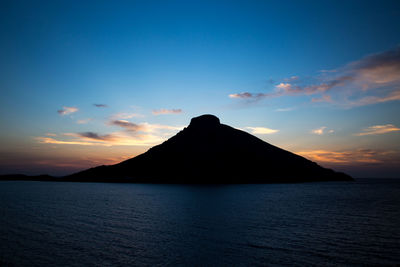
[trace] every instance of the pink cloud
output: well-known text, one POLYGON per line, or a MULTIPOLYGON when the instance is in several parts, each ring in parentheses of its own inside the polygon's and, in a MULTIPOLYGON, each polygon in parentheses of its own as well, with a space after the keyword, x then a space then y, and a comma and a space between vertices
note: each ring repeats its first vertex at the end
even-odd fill
POLYGON ((302 95, 302 96, 315 95, 320 95, 311 98, 311 102, 326 102, 347 108, 358 106, 374 104, 400 100, 400 46, 392 50, 367 56, 357 61, 349 63, 343 67, 329 71, 323 71, 320 75, 301 80, 296 75, 296 79, 291 78, 283 79, 284 82, 277 83, 271 92, 261 93, 256 93, 246 92, 230 94, 230 98, 244 99, 251 102, 265 98, 302 95))
POLYGON ((64 107, 56 112, 61 115, 66 115, 77 112, 79 109, 75 107, 68 107, 64 106, 64 107))
POLYGON ((153 110, 152 113, 154 115, 159 115, 174 114, 178 114, 182 113, 182 109, 160 109, 158 110, 153 110))

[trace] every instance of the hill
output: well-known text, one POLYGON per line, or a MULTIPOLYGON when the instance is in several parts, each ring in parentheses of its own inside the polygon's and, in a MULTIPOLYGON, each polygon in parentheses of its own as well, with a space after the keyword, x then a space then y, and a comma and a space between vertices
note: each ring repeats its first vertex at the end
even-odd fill
POLYGON ((219 119, 212 115, 202 115, 191 120, 190 125, 163 143, 153 147, 146 152, 133 158, 114 165, 96 167, 64 177, 61 180, 76 181, 132 182, 161 183, 271 183, 294 182, 327 181, 347 181, 354 180, 348 175, 324 168, 313 162, 293 153, 284 150, 270 144, 248 133, 220 123, 219 119))

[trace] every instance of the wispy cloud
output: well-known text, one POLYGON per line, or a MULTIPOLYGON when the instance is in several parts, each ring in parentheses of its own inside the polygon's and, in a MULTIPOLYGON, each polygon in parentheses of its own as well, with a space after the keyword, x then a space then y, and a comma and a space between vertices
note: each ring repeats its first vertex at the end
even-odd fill
POLYGON ((137 113, 129 113, 121 112, 119 113, 114 114, 111 116, 111 120, 126 119, 135 118, 139 118, 144 117, 144 115, 137 113))
POLYGON ((256 98, 260 97, 260 98, 264 96, 266 94, 258 93, 260 94, 255 94, 247 92, 241 92, 243 93, 239 93, 229 94, 230 99, 231 98, 248 99, 256 98))
POLYGON ((158 110, 153 110, 152 113, 154 115, 159 115, 174 114, 178 114, 182 113, 182 109, 160 109, 158 110))
POLYGON ((167 131, 175 131, 180 130, 184 127, 182 126, 175 126, 156 124, 150 124, 146 122, 144 123, 137 124, 130 122, 126 120, 115 120, 110 122, 110 125, 118 126, 123 128, 128 131, 133 132, 137 132, 154 133, 160 131, 166 130, 167 131))
POLYGON ((350 107, 362 106, 371 104, 382 103, 390 101, 400 100, 400 90, 396 91, 394 91, 390 93, 385 96, 368 96, 362 97, 356 100, 347 100, 346 105, 350 107))
POLYGON ((114 120, 110 122, 111 125, 118 126, 124 128, 125 130, 132 131, 137 132, 135 131, 140 131, 144 129, 144 127, 138 124, 133 123, 126 120, 114 120))
POLYGON ((66 115, 77 112, 79 109, 75 107, 68 107, 64 106, 62 109, 58 110, 57 111, 58 114, 62 115, 66 115))
POLYGON ((277 133, 279 130, 267 128, 265 127, 246 127, 244 128, 248 130, 253 134, 261 134, 259 135, 270 134, 277 133))
POLYGON ((95 143, 82 141, 76 140, 71 140, 67 141, 63 140, 56 140, 55 138, 45 137, 37 137, 35 138, 39 143, 48 144, 52 144, 71 145, 100 145, 102 144, 97 144, 95 143))
POLYGON ((162 142, 177 131, 182 129, 184 126, 175 126, 155 124, 143 123, 138 124, 130 122, 126 120, 112 120, 108 125, 121 127, 123 130, 113 132, 106 134, 102 134, 95 132, 87 131, 89 132, 69 133, 65 133, 56 137, 57 136, 47 137, 37 137, 36 140, 40 143, 47 144, 70 145, 99 146, 151 146, 162 142))
POLYGON ((389 150, 384 150, 362 149, 357 149, 355 150, 336 151, 324 150, 318 150, 300 151, 296 153, 305 157, 313 161, 323 163, 344 165, 365 164, 365 163, 370 164, 376 163, 377 164, 395 160, 399 155, 399 151, 389 150))
POLYGON ((284 81, 287 82, 291 82, 299 80, 301 78, 298 76, 293 76, 289 78, 285 78, 284 81))
POLYGON ((311 102, 332 102, 332 99, 330 95, 323 95, 320 97, 315 97, 311 99, 311 102))
POLYGON ((104 104, 93 104, 94 106, 100 108, 105 108, 109 106, 105 104, 104 104))
POLYGON ((244 99, 249 102, 258 101, 265 98, 302 95, 303 96, 315 96, 311 98, 311 102, 326 102, 347 108, 391 101, 400 100, 400 46, 392 50, 367 56, 361 59, 334 70, 320 72, 320 75, 302 79, 296 76, 296 79, 290 78, 285 79, 275 85, 272 91, 263 93, 256 93, 246 92, 230 94, 230 98, 244 99))
POLYGON ((290 107, 286 108, 279 108, 274 111, 278 112, 285 112, 292 111, 295 109, 293 107, 290 107))
MULTIPOLYGON (((313 95, 319 93, 324 93, 328 91, 333 87, 343 85, 347 80, 351 80, 351 77, 345 76, 339 78, 339 79, 321 83, 316 85, 301 86, 299 85, 288 83, 280 83, 276 85, 273 92, 265 93, 254 93, 244 92, 236 94, 230 94, 229 97, 232 98, 236 98, 247 99, 252 101, 256 101, 260 100, 264 98, 273 97, 277 97, 291 95, 313 95)), ((330 100, 330 96, 325 96, 325 98, 330 100)), ((316 102, 320 99, 316 98, 316 102)))
POLYGON ((320 127, 311 131, 311 133, 319 135, 323 135, 327 133, 332 133, 335 131, 331 129, 329 131, 326 126, 321 126, 323 127, 320 127))
POLYGON ((158 136, 149 134, 141 134, 133 136, 125 133, 126 132, 116 132, 109 134, 103 135, 93 132, 86 132, 82 133, 70 133, 65 135, 67 139, 56 138, 46 137, 36 137, 35 139, 40 143, 46 144, 65 145, 72 145, 95 146, 153 146, 166 140, 162 137, 158 136))
POLYGON ((92 118, 88 118, 86 119, 77 120, 76 122, 78 124, 86 124, 93 120, 92 118))
POLYGON ((396 131, 400 131, 400 128, 397 127, 392 124, 388 124, 384 125, 377 125, 368 127, 364 129, 359 133, 355 134, 357 136, 374 135, 383 134, 396 131))
POLYGON ((103 141, 114 141, 116 138, 111 134, 104 135, 100 135, 94 132, 83 132, 81 133, 77 133, 76 135, 80 137, 82 137, 90 140, 103 141))

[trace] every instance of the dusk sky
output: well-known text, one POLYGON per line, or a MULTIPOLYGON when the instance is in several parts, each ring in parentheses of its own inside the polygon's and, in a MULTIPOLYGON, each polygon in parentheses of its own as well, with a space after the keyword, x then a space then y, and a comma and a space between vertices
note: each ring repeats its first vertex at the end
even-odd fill
POLYGON ((65 175, 93 166, 113 164, 135 156, 168 139, 189 124, 191 118, 204 114, 214 114, 225 124, 244 130, 274 145, 301 155, 322 165, 358 177, 400 177, 400 1, 14 1, 0 2, 0 123, 0 174, 11 173, 65 175))

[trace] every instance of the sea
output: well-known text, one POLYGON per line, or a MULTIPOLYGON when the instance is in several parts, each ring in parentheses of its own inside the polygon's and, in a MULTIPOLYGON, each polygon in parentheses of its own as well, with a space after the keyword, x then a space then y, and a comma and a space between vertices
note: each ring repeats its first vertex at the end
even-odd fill
POLYGON ((284 184, 203 185, 132 184, 19 181, 0 181, 0 266, 225 266, 395 266, 400 264, 400 179, 359 179, 354 182, 327 182, 284 184))

